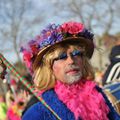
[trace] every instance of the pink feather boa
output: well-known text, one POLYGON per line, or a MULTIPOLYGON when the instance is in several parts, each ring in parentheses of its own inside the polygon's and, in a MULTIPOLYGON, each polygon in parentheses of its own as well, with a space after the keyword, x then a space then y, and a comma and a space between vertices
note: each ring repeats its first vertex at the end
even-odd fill
POLYGON ((109 112, 109 109, 105 102, 105 101, 101 93, 98 92, 95 87, 96 85, 93 81, 83 80, 80 81, 80 82, 73 85, 70 85, 64 84, 59 81, 56 83, 55 87, 55 91, 61 101, 74 113, 76 120, 78 119, 78 117, 82 118, 84 120, 108 120, 108 118, 107 116, 109 112))

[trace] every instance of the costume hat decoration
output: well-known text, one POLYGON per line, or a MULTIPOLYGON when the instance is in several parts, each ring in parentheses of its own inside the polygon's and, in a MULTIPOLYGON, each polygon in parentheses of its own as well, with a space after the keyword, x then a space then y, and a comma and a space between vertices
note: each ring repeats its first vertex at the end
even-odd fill
POLYGON ((72 22, 67 22, 62 24, 62 25, 49 24, 46 28, 41 31, 40 35, 36 36, 34 39, 30 40, 26 46, 22 47, 21 46, 21 51, 23 54, 23 58, 27 66, 32 73, 33 69, 33 64, 35 59, 38 58, 39 58, 39 62, 40 62, 45 54, 49 49, 50 48, 56 44, 72 41, 74 41, 81 45, 81 44, 85 47, 86 55, 89 58, 91 58, 92 55, 94 50, 93 36, 94 36, 89 30, 85 28, 85 26, 81 23, 70 21, 72 22))

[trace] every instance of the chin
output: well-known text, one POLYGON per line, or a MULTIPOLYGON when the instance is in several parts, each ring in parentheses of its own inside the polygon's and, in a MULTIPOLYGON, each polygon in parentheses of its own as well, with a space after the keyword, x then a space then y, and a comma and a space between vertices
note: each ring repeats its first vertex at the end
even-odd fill
POLYGON ((82 74, 78 74, 80 75, 73 75, 69 76, 71 75, 65 77, 64 81, 65 81, 66 84, 73 84, 79 82, 82 78, 82 74))
POLYGON ((75 79, 77 80, 73 80, 69 81, 71 80, 67 81, 67 84, 72 85, 70 84, 74 84, 80 81, 80 79, 75 79))

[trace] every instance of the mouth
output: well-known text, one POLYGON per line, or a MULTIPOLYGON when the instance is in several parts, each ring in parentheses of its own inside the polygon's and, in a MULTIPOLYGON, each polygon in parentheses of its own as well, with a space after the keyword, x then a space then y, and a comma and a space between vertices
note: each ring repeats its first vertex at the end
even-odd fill
POLYGON ((73 69, 66 71, 66 74, 69 75, 74 75, 78 73, 80 71, 77 69, 73 69))

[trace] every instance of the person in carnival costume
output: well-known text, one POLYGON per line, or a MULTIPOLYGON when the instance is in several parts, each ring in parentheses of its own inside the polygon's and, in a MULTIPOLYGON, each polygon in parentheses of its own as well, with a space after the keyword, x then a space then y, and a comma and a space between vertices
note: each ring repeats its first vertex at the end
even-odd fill
POLYGON ((93 41, 94 35, 87 29, 85 27, 82 23, 70 21, 59 25, 52 24, 48 25, 45 29, 43 29, 39 36, 29 42, 26 46, 21 48, 21 50, 23 53, 23 58, 27 66, 33 75, 34 81, 36 88, 39 92, 39 94, 45 102, 53 111, 52 113, 42 102, 38 102, 31 106, 25 113, 22 118, 22 120, 57 120, 58 118, 61 120, 119 120, 120 118, 114 109, 104 93, 96 84, 93 80, 94 80, 94 76, 93 69, 89 61, 93 54, 94 50, 94 45, 93 41), (57 118, 53 113, 53 112, 57 114, 57 118))

